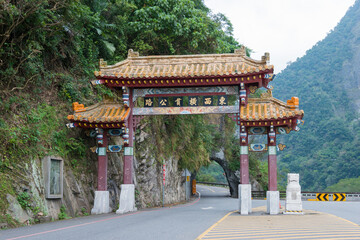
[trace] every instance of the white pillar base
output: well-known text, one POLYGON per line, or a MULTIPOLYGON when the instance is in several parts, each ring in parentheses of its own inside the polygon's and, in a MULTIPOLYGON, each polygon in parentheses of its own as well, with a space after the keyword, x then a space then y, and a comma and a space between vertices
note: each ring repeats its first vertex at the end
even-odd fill
POLYGON ((280 202, 280 198, 279 191, 267 191, 267 213, 271 215, 274 215, 279 214, 280 210, 279 206, 280 202))
POLYGON ((134 184, 122 184, 121 186, 120 199, 119 204, 119 208, 116 212, 116 214, 124 214, 122 213, 137 211, 137 208, 135 208, 135 188, 134 184))
POLYGON ((247 215, 252 212, 251 192, 251 185, 249 184, 239 184, 238 186, 239 204, 239 213, 242 215, 247 215))
POLYGON ((91 213, 92 214, 99 214, 108 213, 112 211, 109 204, 109 191, 95 191, 94 207, 92 208, 91 213))

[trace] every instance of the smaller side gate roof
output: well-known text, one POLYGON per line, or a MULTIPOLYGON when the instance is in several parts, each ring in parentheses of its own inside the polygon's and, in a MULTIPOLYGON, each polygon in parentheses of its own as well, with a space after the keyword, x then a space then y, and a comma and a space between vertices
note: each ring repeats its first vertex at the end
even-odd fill
POLYGON ((102 102, 88 107, 84 107, 84 105, 76 102, 73 105, 74 115, 69 115, 66 117, 78 127, 89 128, 118 128, 123 126, 128 117, 130 112, 130 108, 123 107, 123 105, 119 103, 108 100, 102 102))

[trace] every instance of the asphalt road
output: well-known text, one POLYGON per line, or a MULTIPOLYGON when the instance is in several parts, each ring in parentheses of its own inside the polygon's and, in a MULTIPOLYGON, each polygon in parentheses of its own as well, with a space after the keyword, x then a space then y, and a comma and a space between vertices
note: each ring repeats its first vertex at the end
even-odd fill
MULTIPOLYGON (((129 240, 148 239, 154 239, 158 240, 165 239, 178 240, 194 239, 205 231, 228 213, 238 209, 238 200, 229 197, 229 191, 224 188, 216 187, 198 186, 198 190, 201 194, 201 198, 195 200, 188 204, 171 207, 151 209, 136 212, 123 215, 117 215, 113 213, 100 215, 95 215, 48 223, 19 228, 0 231, 0 239, 60 239, 64 240, 73 239, 99 240, 104 239, 125 239, 129 240)), ((310 209, 334 214, 354 222, 360 224, 360 202, 307 202, 303 202, 304 209, 310 209)), ((253 200, 253 208, 266 205, 265 200, 253 200)))
MULTIPOLYGON (((189 204, 166 208, 151 209, 123 215, 110 214, 94 215, 49 223, 36 225, 14 229, 0 231, 0 239, 67 239, 85 239, 89 240, 112 239, 128 239, 126 240, 139 239, 170 239, 175 240, 194 239, 229 212, 237 209, 238 204, 237 199, 229 198, 229 191, 224 188, 216 187, 198 186, 198 190, 202 197, 189 204)), ((254 207, 262 205, 264 203, 254 203, 254 207)))
POLYGON ((349 202, 334 202, 328 201, 330 202, 310 201, 303 201, 303 209, 314 210, 321 212, 324 212, 329 213, 348 220, 357 224, 360 225, 360 202, 353 202, 347 201, 349 202))

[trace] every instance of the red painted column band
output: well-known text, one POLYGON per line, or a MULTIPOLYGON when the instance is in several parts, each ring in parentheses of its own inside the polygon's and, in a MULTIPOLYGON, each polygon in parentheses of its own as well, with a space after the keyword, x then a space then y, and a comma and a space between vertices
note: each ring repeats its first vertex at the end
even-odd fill
POLYGON ((277 191, 277 156, 275 155, 269 155, 268 158, 268 173, 269 171, 268 178, 268 190, 271 191, 277 191))
POLYGON ((249 184, 249 165, 248 154, 241 154, 240 157, 240 184, 249 184))
POLYGON ((107 156, 106 151, 108 144, 107 131, 105 130, 99 129, 99 133, 97 138, 98 142, 98 177, 97 190, 100 191, 107 191, 107 156))
POLYGON ((133 89, 129 87, 129 105, 130 111, 127 123, 127 126, 129 130, 129 143, 127 147, 125 147, 124 152, 124 167, 123 184, 132 184, 133 182, 133 144, 134 137, 133 128, 133 112, 132 110, 134 106, 133 99, 133 89))
POLYGON ((269 126, 268 137, 268 190, 271 191, 277 191, 277 155, 276 150, 277 152, 276 145, 276 134, 272 125, 270 128, 269 126))
POLYGON ((247 131, 245 126, 241 126, 240 129, 240 184, 249 184, 249 167, 248 148, 248 136, 247 131))

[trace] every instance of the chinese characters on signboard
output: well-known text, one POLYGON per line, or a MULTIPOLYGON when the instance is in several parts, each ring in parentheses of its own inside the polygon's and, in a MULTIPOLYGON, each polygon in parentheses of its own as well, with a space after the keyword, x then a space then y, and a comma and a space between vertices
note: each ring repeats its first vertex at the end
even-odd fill
POLYGON ((144 107, 153 107, 154 105, 154 99, 151 97, 144 97, 144 107))
MULTIPOLYGON (((196 96, 189 96, 188 99, 186 107, 187 106, 191 107, 204 106, 227 106, 228 104, 228 96, 224 95, 220 95, 216 97, 212 96, 202 96, 204 97, 196 96)), ((178 96, 174 97, 160 97, 156 98, 152 97, 144 97, 144 107, 183 107, 185 104, 184 97, 182 96, 178 96)))
POLYGON ((203 105, 206 106, 213 106, 213 97, 211 96, 205 96, 203 99, 203 105))
POLYGON ((166 97, 160 97, 159 100, 159 107, 168 107, 169 106, 168 102, 168 98, 166 97))
POLYGON ((183 97, 175 97, 174 100, 174 106, 177 107, 182 107, 183 105, 183 97))
POLYGON ((218 101, 218 106, 227 106, 228 104, 227 105, 228 101, 227 96, 219 96, 218 101))
POLYGON ((192 97, 189 97, 189 106, 198 106, 198 97, 194 96, 190 96, 192 97))

